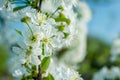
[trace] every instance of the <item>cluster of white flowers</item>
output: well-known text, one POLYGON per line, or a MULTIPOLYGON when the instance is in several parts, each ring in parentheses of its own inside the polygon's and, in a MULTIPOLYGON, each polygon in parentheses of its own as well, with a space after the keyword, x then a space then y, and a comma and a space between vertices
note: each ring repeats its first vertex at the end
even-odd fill
POLYGON ((76 19, 76 23, 78 23, 76 25, 78 26, 75 31, 72 32, 77 32, 78 35, 74 35, 70 45, 69 46, 70 50, 66 51, 65 55, 60 59, 65 62, 69 65, 71 66, 72 65, 73 67, 77 67, 76 64, 83 61, 86 55, 86 47, 87 33, 87 25, 91 18, 91 12, 88 5, 84 2, 80 1, 82 2, 78 1, 79 2, 75 3, 74 8, 78 14, 79 17, 76 19), (81 14, 81 18, 80 16, 81 14))
POLYGON ((49 65, 48 72, 49 72, 54 76, 55 80, 83 80, 77 72, 76 72, 72 69, 66 66, 64 66, 66 65, 60 62, 55 59, 56 60, 52 59, 51 62, 50 67, 49 65))
MULTIPOLYGON (((73 53, 71 50, 72 54, 69 59, 67 59, 68 56, 63 58, 72 61, 70 62, 79 62, 76 59, 81 58, 81 62, 82 61, 85 55, 85 42, 83 43, 81 42, 86 40, 86 36, 87 30, 86 32, 86 27, 91 15, 89 9, 85 3, 78 0, 41 0, 39 1, 42 1, 41 9, 41 13, 38 9, 39 8, 33 7, 35 1, 37 2, 39 0, 28 0, 23 0, 23 2, 28 1, 25 3, 30 4, 30 6, 23 8, 25 6, 21 7, 15 7, 18 5, 11 4, 8 0, 7 1, 3 1, 1 2, 2 6, 0 6, 0 11, 2 11, 2 14, 6 13, 5 19, 6 18, 13 23, 19 21, 20 19, 23 24, 24 22, 24 30, 22 31, 18 30, 14 30, 23 38, 16 42, 16 46, 12 46, 12 54, 10 62, 11 68, 10 70, 14 77, 18 79, 27 80, 35 80, 42 76, 43 80, 45 78, 51 78, 53 80, 83 80, 76 71, 73 70, 60 63, 61 64, 56 64, 56 62, 54 62, 54 59, 50 58, 55 52, 56 51, 66 46, 68 46, 72 45, 77 41, 83 44, 84 45, 77 45, 79 46, 77 54, 73 55, 74 51, 73 53), (79 55, 75 60, 71 60, 71 56, 75 57, 73 56, 75 55, 79 55), (52 77, 53 75, 54 79, 52 77), (83 56, 81 55, 84 54, 83 56)), ((12 4, 13 3, 18 3, 21 1, 17 0, 13 0, 12 4)), ((71 54, 66 54, 69 55, 71 54)))
POLYGON ((96 72, 93 78, 93 80, 119 80, 120 78, 120 68, 118 67, 114 66, 110 68, 104 67, 98 72, 96 72))

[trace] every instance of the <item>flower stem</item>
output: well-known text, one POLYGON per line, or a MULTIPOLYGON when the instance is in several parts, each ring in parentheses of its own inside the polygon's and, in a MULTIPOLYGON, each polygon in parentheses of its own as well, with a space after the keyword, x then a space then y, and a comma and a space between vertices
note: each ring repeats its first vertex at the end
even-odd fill
POLYGON ((32 29, 27 21, 26 23, 32 35, 33 37, 34 35, 32 29))
POLYGON ((44 43, 42 43, 42 55, 44 55, 44 43))
POLYGON ((51 15, 50 17, 51 17, 60 9, 57 8, 51 15))
POLYGON ((64 7, 60 6, 51 14, 50 18, 51 17, 59 10, 63 10, 63 8, 64 7))

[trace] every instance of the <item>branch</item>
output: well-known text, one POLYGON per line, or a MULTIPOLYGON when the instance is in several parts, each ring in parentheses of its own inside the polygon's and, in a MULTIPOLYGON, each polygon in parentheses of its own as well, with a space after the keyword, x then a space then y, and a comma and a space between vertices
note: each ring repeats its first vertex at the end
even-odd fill
POLYGON ((39 3, 38 7, 38 11, 41 11, 42 0, 40 0, 39 3))
POLYGON ((41 69, 41 65, 38 65, 38 71, 39 71, 38 75, 38 79, 36 80, 42 80, 42 74, 41 69))

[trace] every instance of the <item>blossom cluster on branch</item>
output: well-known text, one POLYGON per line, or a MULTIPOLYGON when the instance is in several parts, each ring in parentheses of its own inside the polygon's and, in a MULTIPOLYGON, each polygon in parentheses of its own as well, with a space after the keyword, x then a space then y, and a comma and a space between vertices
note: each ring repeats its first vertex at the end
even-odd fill
MULTIPOLYGON (((56 52, 66 46, 68 46, 72 44, 75 39, 78 35, 82 35, 80 33, 80 24, 84 24, 83 28, 89 20, 91 16, 83 16, 84 14, 83 8, 85 8, 84 1, 83 3, 78 0, 5 0, 7 1, 2 1, 2 6, 0 6, 0 10, 7 15, 6 18, 9 21, 13 22, 20 21, 24 27, 22 31, 18 29, 15 29, 16 33, 21 37, 16 43, 16 45, 12 47, 12 54, 10 62, 11 68, 10 70, 12 74, 16 79, 20 80, 83 80, 76 71, 67 67, 67 66, 61 63, 54 61, 56 60, 51 57, 56 54, 56 52), (79 8, 83 7, 80 12, 78 9, 81 9, 79 8), (79 5, 83 5, 84 6, 79 6, 79 5)), ((84 13, 87 14, 87 12, 84 13)))

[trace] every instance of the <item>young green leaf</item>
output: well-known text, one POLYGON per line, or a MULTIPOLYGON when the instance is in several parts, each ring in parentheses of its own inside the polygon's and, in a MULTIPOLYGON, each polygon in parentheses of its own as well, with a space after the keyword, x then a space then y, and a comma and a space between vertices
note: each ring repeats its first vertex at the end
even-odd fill
POLYGON ((64 38, 67 38, 70 34, 69 33, 65 33, 64 31, 64 38))
POLYGON ((63 13, 59 13, 59 16, 55 18, 54 18, 56 22, 65 22, 69 25, 71 21, 70 20, 68 17, 67 19, 63 13))
POLYGON ((52 74, 49 73, 48 76, 49 80, 54 80, 54 76, 53 78, 52 74))
POLYGON ((19 35, 23 36, 21 31, 20 31, 16 29, 15 30, 19 35))
POLYGON ((41 63, 42 71, 42 72, 46 71, 48 69, 50 62, 50 57, 49 56, 44 58, 43 59, 41 63))
POLYGON ((23 75, 22 79, 20 80, 33 80, 32 75, 28 75, 28 76, 23 75))
POLYGON ((65 18, 65 15, 64 14, 60 12, 59 15, 60 18, 65 18))
POLYGON ((37 2, 39 1, 32 1, 31 0, 30 5, 32 8, 36 8, 37 6, 37 2))
POLYGON ((70 22, 70 19, 66 18, 62 18, 59 17, 55 18, 55 21, 58 22, 66 22, 69 26, 70 22))
POLYGON ((43 77, 43 79, 41 80, 55 80, 53 76, 49 73, 47 77, 43 77))
POLYGON ((64 25, 59 25, 55 27, 59 30, 57 31, 64 31, 65 27, 64 25))
POLYGON ((24 8, 28 6, 26 5, 22 6, 20 6, 13 8, 13 12, 15 12, 24 8))
POLYGON ((36 65, 32 65, 32 70, 37 70, 37 69, 36 65))
POLYGON ((48 77, 43 77, 42 80, 49 80, 48 77))

